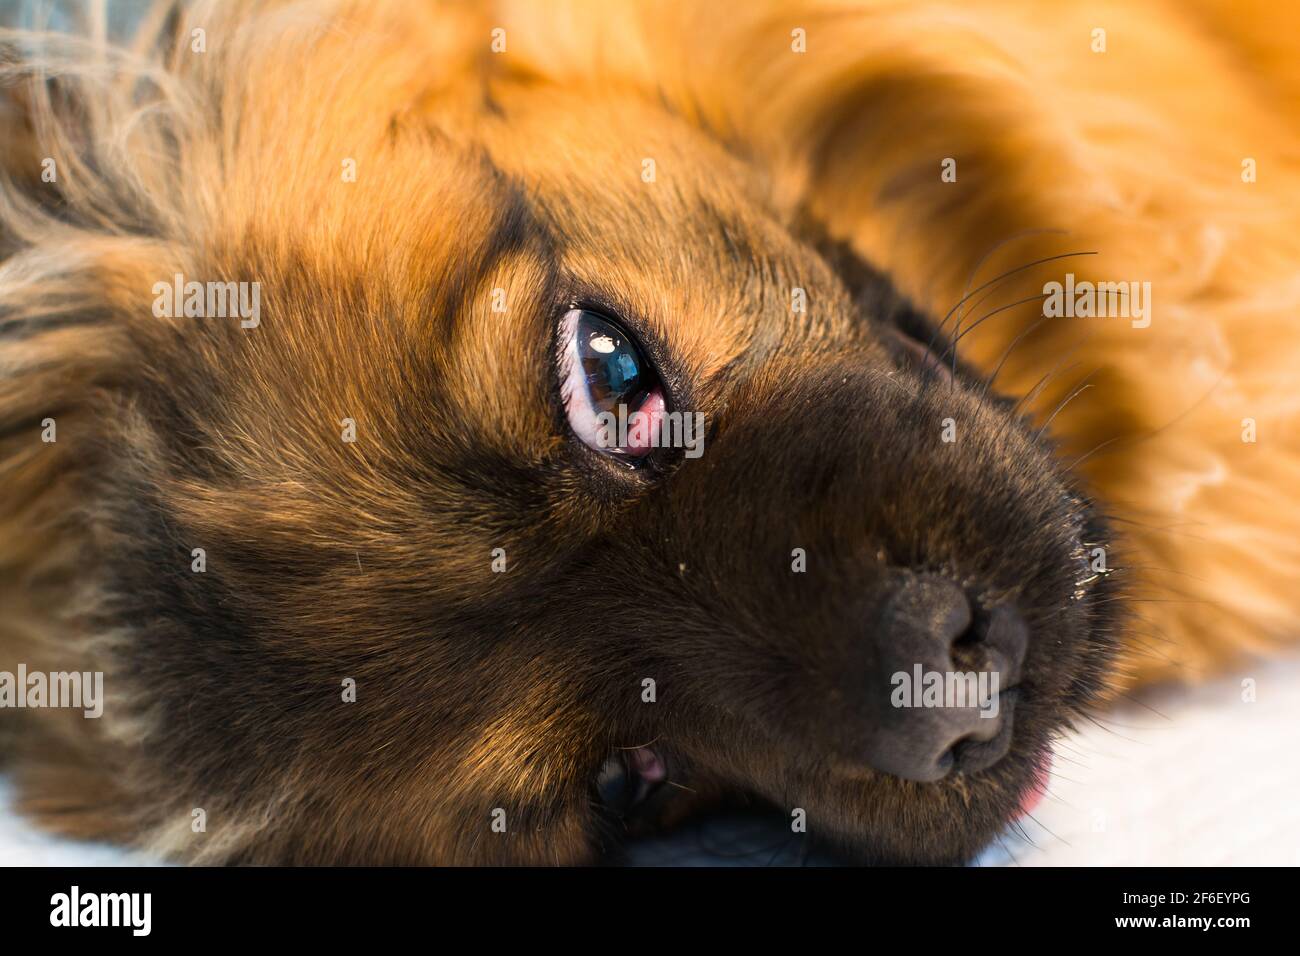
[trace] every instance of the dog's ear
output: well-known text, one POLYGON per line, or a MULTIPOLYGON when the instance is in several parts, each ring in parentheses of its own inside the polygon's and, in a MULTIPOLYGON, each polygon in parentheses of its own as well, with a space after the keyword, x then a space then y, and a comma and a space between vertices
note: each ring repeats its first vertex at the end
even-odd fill
POLYGON ((6 490, 0 509, 0 552, 6 587, 19 575, 31 582, 39 579, 49 563, 68 559, 51 541, 77 540, 86 527, 77 516, 87 504, 87 482, 114 451, 104 419, 122 415, 128 403, 138 339, 132 327, 142 325, 139 306, 169 255, 158 208, 147 198, 164 173, 166 129, 147 120, 129 135, 120 135, 128 112, 146 108, 100 64, 78 58, 90 54, 70 40, 41 49, 20 46, 16 40, 0 47, 0 137, 7 146, 0 154, 0 450, 0 481, 6 490))
MULTIPOLYGON (((140 337, 151 334, 148 295, 153 279, 171 255, 149 194, 162 175, 164 127, 148 120, 133 135, 119 136, 125 111, 140 108, 110 77, 111 71, 74 40, 54 40, 42 50, 11 34, 0 46, 0 271, 0 512, 0 671, 102 671, 94 640, 105 635, 87 620, 100 597, 100 580, 114 550, 104 536, 101 496, 122 461, 150 447, 133 435, 133 385, 138 379, 140 337)), ((48 709, 23 711, 12 719, 4 749, 14 756, 18 803, 60 833, 88 837, 125 836, 130 832, 113 808, 114 781, 105 771, 108 749, 91 745, 100 724, 48 709)))

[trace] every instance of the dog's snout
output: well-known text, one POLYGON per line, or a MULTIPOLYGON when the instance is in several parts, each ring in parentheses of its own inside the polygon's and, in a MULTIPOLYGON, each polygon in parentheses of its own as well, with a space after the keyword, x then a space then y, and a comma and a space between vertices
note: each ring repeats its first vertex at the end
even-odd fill
POLYGON ((960 586, 936 575, 913 575, 894 588, 883 603, 873 634, 876 666, 872 672, 869 705, 875 717, 866 757, 874 768, 910 780, 937 781, 954 772, 976 772, 992 765, 1009 750, 1015 695, 1006 693, 1016 687, 1028 642, 1028 630, 1015 607, 1000 605, 988 610, 974 606, 960 586))

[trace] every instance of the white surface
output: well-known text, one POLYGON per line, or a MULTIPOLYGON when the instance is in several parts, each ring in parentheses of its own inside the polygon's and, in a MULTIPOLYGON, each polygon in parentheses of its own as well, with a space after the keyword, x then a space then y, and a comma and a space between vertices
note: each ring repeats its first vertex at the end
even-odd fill
POLYGON ((1089 724, 1057 747, 1047 797, 1024 824, 1024 837, 1012 830, 980 858, 982 864, 1059 865, 1300 865, 1300 660, 1291 659, 1245 668, 1198 687, 1152 691, 1089 724), (1244 702, 1242 681, 1254 679, 1256 701, 1244 702))
MULTIPOLYGON (((1057 746, 1047 798, 1024 824, 1024 836, 1013 829, 978 860, 983 865, 1300 865, 1300 660, 1286 660, 1239 671, 1199 687, 1153 692, 1100 718, 1057 746), (1242 701, 1242 680, 1255 679, 1255 703, 1242 701)), ((148 862, 109 847, 56 840, 34 830, 10 810, 11 789, 0 778, 0 865, 119 865, 148 862)), ((704 857, 691 860, 694 864, 721 862, 704 857)))
POLYGON ((149 862, 115 847, 56 839, 35 829, 11 810, 12 789, 4 778, 0 776, 0 866, 104 866, 141 865, 149 862))

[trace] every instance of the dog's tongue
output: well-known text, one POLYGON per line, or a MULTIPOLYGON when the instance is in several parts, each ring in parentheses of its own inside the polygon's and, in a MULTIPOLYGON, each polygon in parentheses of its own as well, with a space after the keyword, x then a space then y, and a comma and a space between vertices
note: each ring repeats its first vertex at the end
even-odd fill
POLYGON ((1040 761, 1036 772, 1032 781, 1022 794, 1020 804, 1016 815, 1017 819, 1025 817, 1038 807, 1045 796, 1051 771, 1052 759, 1049 751, 1040 761))
POLYGON ((645 782, 651 784, 657 784, 666 779, 666 769, 664 763, 655 752, 644 746, 628 752, 627 759, 630 766, 637 775, 645 782))

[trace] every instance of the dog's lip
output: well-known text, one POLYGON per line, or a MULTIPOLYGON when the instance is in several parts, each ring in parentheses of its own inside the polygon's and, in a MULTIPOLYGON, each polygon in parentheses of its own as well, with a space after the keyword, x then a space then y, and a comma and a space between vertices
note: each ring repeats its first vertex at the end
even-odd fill
POLYGON ((617 748, 601 767, 595 779, 595 790, 602 804, 620 815, 625 816, 644 802, 667 780, 668 772, 666 763, 659 753, 648 746, 617 748))
POLYGON ((1045 797, 1051 773, 1052 763, 1052 754, 1048 751, 1041 756, 1037 762, 1032 778, 1022 792, 1018 806, 1014 815, 1014 819, 1018 820, 1030 815, 1041 803, 1045 797))
POLYGON ((890 337, 888 341, 895 347, 895 351, 906 355, 917 369, 940 375, 944 379, 951 380, 953 376, 951 368, 933 352, 927 343, 922 343, 902 330, 892 326, 887 326, 886 331, 890 337))

